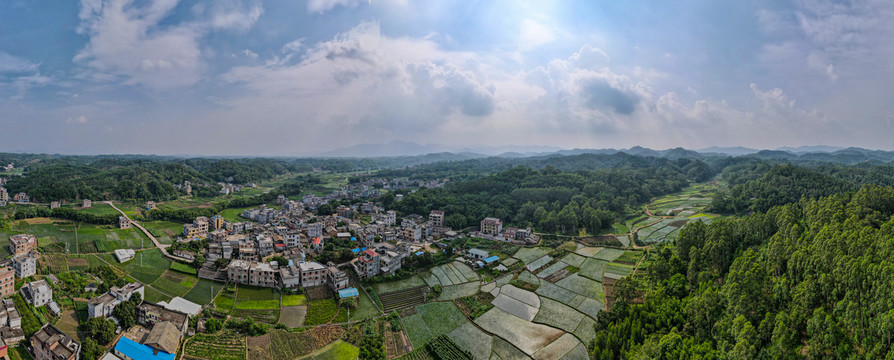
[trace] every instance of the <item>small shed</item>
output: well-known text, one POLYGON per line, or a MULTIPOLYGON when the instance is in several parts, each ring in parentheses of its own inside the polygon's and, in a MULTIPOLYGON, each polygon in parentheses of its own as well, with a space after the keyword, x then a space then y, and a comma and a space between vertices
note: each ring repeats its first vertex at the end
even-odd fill
POLYGON ((357 289, 353 287, 349 287, 338 291, 339 297, 339 298, 358 297, 359 293, 357 289))

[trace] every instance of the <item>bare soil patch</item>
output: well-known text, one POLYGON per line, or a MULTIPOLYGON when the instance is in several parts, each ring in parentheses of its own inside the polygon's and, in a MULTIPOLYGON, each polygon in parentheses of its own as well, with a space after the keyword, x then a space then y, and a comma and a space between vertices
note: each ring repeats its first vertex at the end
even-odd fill
POLYGON ((291 328, 295 328, 300 326, 304 324, 305 319, 307 312, 307 306, 287 306, 281 308, 281 312, 279 321, 287 326, 291 328))

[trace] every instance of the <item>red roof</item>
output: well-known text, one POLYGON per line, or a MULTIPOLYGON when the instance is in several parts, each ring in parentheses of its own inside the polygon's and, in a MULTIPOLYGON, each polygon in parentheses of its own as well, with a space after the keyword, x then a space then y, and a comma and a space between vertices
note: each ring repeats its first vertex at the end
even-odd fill
POLYGON ((313 239, 313 245, 319 245, 322 239, 318 237, 313 239))
POLYGON ((371 249, 368 249, 363 252, 369 256, 374 257, 379 256, 379 254, 375 252, 375 251, 371 249))
POLYGON ((285 247, 285 244, 276 244, 273 246, 278 247, 285 247))

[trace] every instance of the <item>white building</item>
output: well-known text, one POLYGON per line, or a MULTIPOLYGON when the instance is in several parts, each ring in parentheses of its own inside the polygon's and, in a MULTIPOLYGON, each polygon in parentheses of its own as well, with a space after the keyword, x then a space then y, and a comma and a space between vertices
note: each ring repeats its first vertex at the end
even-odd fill
POLYGON ((20 290, 24 299, 36 307, 43 306, 52 301, 52 290, 46 280, 33 281, 22 286, 20 290))
POLYGON ((24 278, 36 274, 36 270, 37 258, 34 253, 29 253, 13 258, 12 262, 15 273, 16 278, 24 278))
POLYGON ((107 293, 93 298, 88 301, 88 314, 89 318, 98 317, 105 317, 110 316, 115 306, 122 302, 130 299, 133 294, 140 293, 141 299, 145 299, 145 287, 141 284, 137 282, 133 282, 122 287, 112 287, 107 293))
POLYGON ((122 263, 132 259, 135 257, 135 251, 132 249, 115 249, 114 253, 119 262, 122 263))

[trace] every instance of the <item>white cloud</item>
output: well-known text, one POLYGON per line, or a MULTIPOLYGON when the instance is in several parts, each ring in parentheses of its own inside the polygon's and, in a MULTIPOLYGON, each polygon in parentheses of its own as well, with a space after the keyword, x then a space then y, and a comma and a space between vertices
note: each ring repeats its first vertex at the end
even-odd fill
POLYGON ((75 118, 70 117, 66 119, 66 123, 73 124, 84 124, 88 122, 86 117, 82 115, 75 118))
POLYGON ((314 13, 323 13, 327 11, 331 10, 337 6, 341 6, 350 8, 355 7, 360 4, 366 1, 363 0, 308 0, 307 4, 307 8, 309 12, 314 13))
POLYGON ((551 42, 555 40, 555 36, 551 28, 545 25, 530 19, 524 19, 521 23, 519 34, 519 48, 523 51, 529 51, 540 46, 551 42))
POLYGON ((25 59, 18 57, 12 55, 2 51, 0 51, 0 73, 16 73, 33 72, 38 70, 39 64, 31 62, 25 59))
POLYGON ((256 53, 248 49, 243 50, 243 54, 251 58, 256 59, 257 59, 259 55, 256 53))
POLYGON ((262 12, 259 6, 243 7, 220 2, 208 9, 202 8, 194 11, 204 17, 197 20, 161 25, 162 21, 168 19, 179 0, 155 0, 143 5, 130 0, 82 0, 78 32, 89 36, 88 44, 73 58, 75 62, 86 64, 93 70, 88 75, 94 79, 105 81, 123 80, 125 84, 139 84, 158 89, 166 89, 194 84, 199 81, 204 67, 200 42, 203 36, 215 29, 245 30, 255 22, 262 12))

